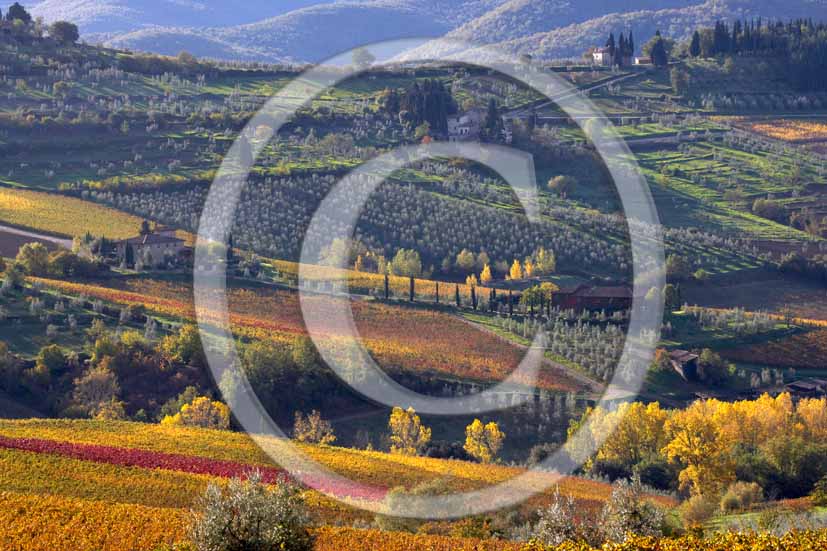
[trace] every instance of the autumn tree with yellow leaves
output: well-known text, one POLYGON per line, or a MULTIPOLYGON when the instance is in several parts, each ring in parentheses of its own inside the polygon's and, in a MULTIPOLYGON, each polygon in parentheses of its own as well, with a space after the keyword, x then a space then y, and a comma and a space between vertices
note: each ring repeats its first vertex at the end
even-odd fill
POLYGON ((420 453, 431 440, 431 429, 423 426, 419 417, 413 408, 409 408, 405 410, 399 407, 394 407, 391 414, 388 425, 390 429, 391 453, 405 455, 416 455, 420 453))
POLYGON ((715 420, 716 404, 710 400, 696 402, 683 410, 676 411, 666 423, 665 428, 670 439, 663 451, 668 460, 684 466, 678 475, 681 488, 688 489, 692 495, 717 495, 735 480, 734 464, 726 447, 722 446, 722 432, 715 420))
POLYGON ((509 271, 509 278, 512 280, 518 280, 523 279, 524 275, 523 271, 522 266, 519 260, 515 259, 513 262, 511 267, 509 271))
POLYGON ((230 424, 230 410, 226 405, 218 401, 211 401, 208 397, 200 396, 195 398, 189 403, 183 405, 178 413, 164 417, 161 422, 162 425, 178 425, 217 429, 228 429, 230 424))
POLYGON ((479 419, 475 419, 471 424, 466 427, 466 440, 464 445, 464 449, 468 454, 484 463, 489 463, 494 460, 502 447, 505 435, 501 430, 496 422, 490 422, 484 425, 479 419))
POLYGON ((485 264, 479 278, 479 280, 482 285, 488 285, 493 279, 492 271, 489 264, 485 264))
POLYGON ((315 410, 305 416, 300 412, 295 412, 294 425, 294 437, 297 441, 301 442, 325 445, 332 444, 336 439, 332 424, 328 421, 322 418, 319 411, 315 410))

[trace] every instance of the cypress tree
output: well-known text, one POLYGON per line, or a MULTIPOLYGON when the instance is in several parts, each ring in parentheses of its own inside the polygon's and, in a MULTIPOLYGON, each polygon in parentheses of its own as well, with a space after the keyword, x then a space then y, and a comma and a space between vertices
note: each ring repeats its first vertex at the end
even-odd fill
POLYGON ((477 311, 477 298, 474 286, 471 286, 471 296, 472 306, 473 310, 477 311))
POLYGON ((459 289, 457 284, 455 287, 455 299, 457 308, 461 307, 461 302, 459 289))
POLYGON ((701 53, 701 40, 700 33, 696 30, 693 35, 690 47, 690 55, 694 58, 698 58, 701 53))
POLYGON ((414 277, 410 276, 409 302, 414 302, 415 294, 415 284, 414 277))
POLYGON ((125 249, 125 263, 129 266, 133 266, 135 261, 134 256, 134 250, 131 244, 127 242, 125 249))
POLYGON ((389 277, 387 273, 385 273, 384 278, 384 296, 386 301, 389 300, 389 277))

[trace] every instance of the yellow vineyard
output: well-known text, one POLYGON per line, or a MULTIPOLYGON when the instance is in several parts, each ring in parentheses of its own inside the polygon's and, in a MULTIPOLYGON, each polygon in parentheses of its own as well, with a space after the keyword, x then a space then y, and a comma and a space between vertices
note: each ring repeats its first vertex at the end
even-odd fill
POLYGON ((141 218, 93 203, 70 197, 18 189, 0 188, 0 222, 53 234, 70 237, 81 236, 88 232, 96 236, 104 236, 111 239, 121 239, 137 235, 141 224, 141 218))

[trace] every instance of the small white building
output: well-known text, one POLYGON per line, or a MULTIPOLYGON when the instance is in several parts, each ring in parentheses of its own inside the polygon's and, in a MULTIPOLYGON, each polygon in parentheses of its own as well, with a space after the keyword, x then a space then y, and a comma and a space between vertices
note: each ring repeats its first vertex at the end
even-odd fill
POLYGON ((604 66, 611 66, 613 63, 613 56, 610 48, 606 47, 594 49, 593 55, 593 61, 595 65, 604 66))
POLYGON ((467 141, 475 141, 479 139, 483 117, 481 111, 477 109, 473 109, 463 113, 453 116, 448 116, 447 121, 448 137, 450 142, 467 141))

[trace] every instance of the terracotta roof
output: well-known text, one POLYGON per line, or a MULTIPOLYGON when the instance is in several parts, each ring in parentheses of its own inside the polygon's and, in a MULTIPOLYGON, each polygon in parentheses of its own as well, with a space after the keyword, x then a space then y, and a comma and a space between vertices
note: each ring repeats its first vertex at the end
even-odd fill
POLYGON ((579 296, 601 298, 632 298, 632 291, 630 288, 622 286, 616 286, 612 287, 588 287, 579 289, 576 294, 579 296))

